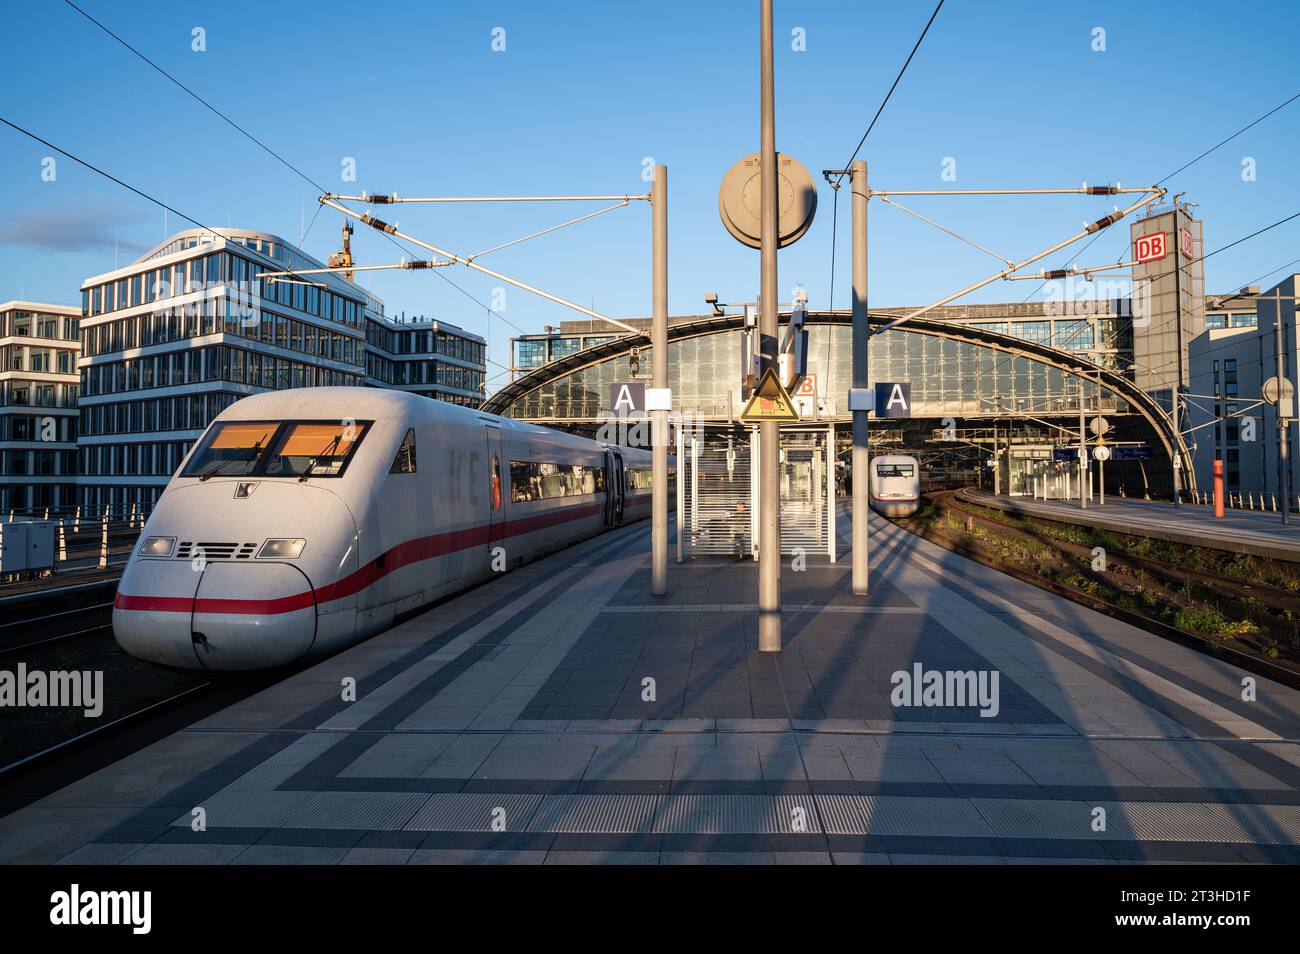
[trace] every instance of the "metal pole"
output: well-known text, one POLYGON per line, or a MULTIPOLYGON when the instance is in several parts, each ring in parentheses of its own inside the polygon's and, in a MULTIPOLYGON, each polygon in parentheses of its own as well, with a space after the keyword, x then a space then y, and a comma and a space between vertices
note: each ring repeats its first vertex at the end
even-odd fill
POLYGON ((1080 394, 1079 421, 1079 496, 1081 509, 1086 509, 1088 504, 1088 474, 1087 453, 1085 429, 1085 414, 1083 382, 1081 377, 1079 382, 1080 394))
POLYGON ((993 492, 994 496, 1000 495, 1000 465, 1001 459, 999 445, 999 431, 997 418, 993 422, 993 465, 992 472, 993 492))
MULTIPOLYGON (((653 304, 651 337, 652 357, 652 382, 655 389, 668 389, 667 321, 668 297, 667 167, 656 163, 652 188, 652 242, 653 304)), ((658 597, 668 593, 668 409, 658 409, 651 412, 652 418, 652 593, 658 597)))
POLYGON ((1177 196, 1175 196, 1171 240, 1174 252, 1174 265, 1177 362, 1178 377, 1173 396, 1172 409, 1172 416, 1174 427, 1174 464, 1172 472, 1173 492, 1173 504, 1175 508, 1180 507, 1181 483, 1181 469, 1179 465, 1181 459, 1180 446, 1181 411, 1180 406, 1182 390, 1184 383, 1183 332, 1181 298, 1181 266, 1180 262, 1181 228, 1177 196))
POLYGON ((624 322, 609 317, 481 265, 471 260, 440 248, 401 231, 395 226, 365 213, 359 213, 326 197, 321 197, 318 201, 323 205, 332 208, 377 230, 401 239, 509 284, 579 312, 592 319, 604 321, 622 329, 630 334, 640 337, 644 332, 624 322))
MULTIPOLYGON (((869 386, 868 240, 868 204, 869 194, 867 162, 855 159, 850 168, 852 228, 851 268, 852 282, 852 388, 866 390, 869 386)), ((870 501, 869 460, 869 411, 859 409, 852 412, 851 492, 852 591, 856 595, 867 595, 869 591, 869 523, 870 501)))
POLYGON ((836 521, 836 505, 835 464, 836 460, 835 447, 835 424, 830 422, 827 426, 827 450, 825 483, 827 502, 827 527, 829 560, 833 565, 837 560, 836 521))
MULTIPOLYGON (((778 208, 778 179, 776 161, 774 103, 773 32, 773 0, 761 0, 760 19, 760 113, 761 137, 760 218, 761 222, 759 335, 760 339, 760 375, 777 369, 778 326, 777 249, 779 238, 778 208)), ((775 422, 762 422, 760 426, 759 525, 759 651, 778 652, 782 649, 780 582, 780 529, 778 471, 779 463, 779 425, 775 422)))
MULTIPOLYGON (((1282 313, 1281 312, 1280 285, 1275 302, 1275 356, 1278 391, 1278 402, 1276 406, 1279 474, 1279 484, 1284 502, 1288 500, 1289 482, 1289 440, 1287 419, 1282 415, 1287 380, 1284 374, 1282 313)), ((1281 517, 1284 525, 1289 523, 1289 506, 1283 506, 1281 517)))

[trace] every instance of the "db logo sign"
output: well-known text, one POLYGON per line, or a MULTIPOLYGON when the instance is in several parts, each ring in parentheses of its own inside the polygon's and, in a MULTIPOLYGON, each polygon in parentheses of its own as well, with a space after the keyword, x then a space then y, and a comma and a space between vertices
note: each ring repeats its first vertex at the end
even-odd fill
POLYGON ((1166 234, 1162 232, 1152 234, 1138 237, 1135 241, 1135 257, 1137 262, 1141 263, 1161 259, 1167 255, 1166 234))

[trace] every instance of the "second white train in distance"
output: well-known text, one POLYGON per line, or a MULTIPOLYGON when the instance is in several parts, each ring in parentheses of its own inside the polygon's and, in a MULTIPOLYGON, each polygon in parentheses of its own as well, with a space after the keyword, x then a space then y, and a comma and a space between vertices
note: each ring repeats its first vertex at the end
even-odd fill
POLYGON ((528 560, 650 514, 651 457, 648 451, 611 445, 403 392, 329 386, 254 394, 231 405, 212 422, 161 495, 120 580, 112 614, 116 639, 131 655, 168 666, 212 670, 250 670, 279 666, 330 653, 390 627, 396 615, 478 583, 528 560))
POLYGON ((920 491, 920 467, 916 458, 903 455, 884 455, 871 458, 869 469, 871 507, 881 514, 888 517, 909 516, 915 513, 919 507, 920 491))

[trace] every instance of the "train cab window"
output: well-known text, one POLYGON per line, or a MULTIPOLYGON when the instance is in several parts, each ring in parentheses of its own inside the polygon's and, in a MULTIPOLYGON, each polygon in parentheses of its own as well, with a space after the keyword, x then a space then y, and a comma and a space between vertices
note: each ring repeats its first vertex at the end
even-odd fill
POLYGON ((409 428, 398 450, 389 472, 390 474, 413 473, 417 472, 416 436, 413 428, 409 428))
POLYGON ((219 476, 297 477, 304 480, 310 477, 337 477, 342 475, 372 421, 290 421, 257 422, 237 421, 216 422, 207 431, 180 476, 204 478, 219 476))
POLYGON ((914 467, 910 464, 878 464, 876 470, 879 477, 912 477, 914 474, 914 467))
POLYGON ((244 476, 252 473, 259 464, 262 455, 281 425, 277 422, 234 422, 228 421, 214 424, 192 456, 183 475, 188 477, 229 476, 244 476))
POLYGON ((308 477, 337 477, 341 475, 368 429, 368 423, 348 421, 323 423, 293 422, 286 424, 278 441, 265 463, 264 474, 269 477, 297 476, 304 479, 308 477))

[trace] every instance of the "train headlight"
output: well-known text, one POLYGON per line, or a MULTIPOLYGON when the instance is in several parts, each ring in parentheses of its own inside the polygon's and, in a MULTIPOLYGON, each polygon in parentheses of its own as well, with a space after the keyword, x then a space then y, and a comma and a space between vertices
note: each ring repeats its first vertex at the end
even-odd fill
POLYGON ((145 539, 138 554, 144 557, 155 557, 166 558, 171 556, 175 547, 176 537, 152 536, 145 539))
POLYGON ((300 538, 289 539, 285 538, 273 538, 266 540, 257 554, 258 558, 279 559, 294 559, 300 556, 305 546, 305 540, 300 538))

